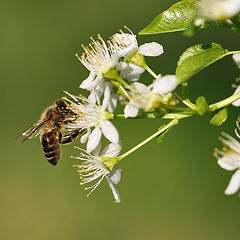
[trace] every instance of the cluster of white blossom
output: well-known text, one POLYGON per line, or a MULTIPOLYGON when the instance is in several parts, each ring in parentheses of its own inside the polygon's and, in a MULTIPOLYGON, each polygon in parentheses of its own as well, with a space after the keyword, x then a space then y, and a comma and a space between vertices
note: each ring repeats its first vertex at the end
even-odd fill
POLYGON ((82 45, 84 52, 81 56, 76 54, 79 60, 90 72, 88 77, 78 86, 89 91, 89 97, 76 96, 66 92, 67 95, 66 100, 77 117, 68 127, 70 130, 79 129, 85 129, 85 133, 81 138, 81 143, 86 143, 86 150, 80 149, 82 153, 77 159, 81 160, 81 164, 77 164, 78 171, 82 180, 80 184, 92 183, 93 185, 84 189, 91 189, 90 193, 97 187, 105 176, 112 190, 116 202, 120 202, 120 197, 114 185, 120 182, 122 173, 121 169, 116 169, 115 163, 107 164, 104 159, 108 158, 113 160, 117 158, 121 150, 121 146, 118 131, 110 121, 113 119, 118 100, 125 105, 124 114, 125 118, 130 117, 135 117, 139 114, 139 110, 148 112, 172 104, 173 97, 171 93, 178 85, 178 80, 175 75, 157 76, 149 86, 137 82, 140 78, 146 67, 144 56, 160 56, 163 52, 163 47, 159 44, 155 42, 147 43, 139 46, 136 37, 127 27, 128 34, 120 30, 120 33, 114 34, 106 43, 99 34, 97 40, 91 39, 92 42, 87 46, 82 45), (100 153, 101 138, 103 135, 111 143, 100 153))
MULTIPOLYGON (((218 159, 218 163, 220 167, 226 170, 231 171, 236 170, 236 171, 233 175, 228 186, 225 191, 225 194, 230 195, 236 193, 240 188, 240 142, 231 136, 223 132, 221 137, 218 138, 222 142, 223 146, 224 147, 220 150, 216 148, 214 152, 215 157, 218 159)), ((240 69, 240 54, 234 54, 233 57, 234 62, 236 63, 239 69, 240 69)), ((240 130, 239 121, 240 123, 240 118, 236 121, 236 125, 237 127, 235 130, 236 135, 240 140, 240 136, 238 132, 240 130)), ((232 103, 232 105, 237 107, 240 106, 240 101, 239 99, 232 103)), ((235 94, 239 92, 240 90, 240 86, 236 85, 236 89, 234 93, 235 94)))
MULTIPOLYGON (((233 54, 233 59, 234 61, 237 65, 240 70, 240 54, 233 54)), ((237 85, 234 84, 234 88, 235 86, 236 88, 234 92, 235 95, 237 93, 240 92, 240 85, 238 83, 240 79, 238 77, 236 80, 237 85)), ((232 103, 232 105, 237 107, 240 106, 240 99, 236 100, 236 101, 232 103)))

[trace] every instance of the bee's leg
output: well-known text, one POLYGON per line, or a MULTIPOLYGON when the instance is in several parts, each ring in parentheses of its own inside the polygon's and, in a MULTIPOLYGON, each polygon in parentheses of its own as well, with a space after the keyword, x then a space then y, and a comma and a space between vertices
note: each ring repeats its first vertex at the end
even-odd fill
POLYGON ((59 131, 58 133, 59 143, 61 143, 62 139, 62 133, 59 131))
POLYGON ((55 124, 54 125, 59 129, 60 127, 64 122, 62 121, 57 121, 53 123, 55 124))
POLYGON ((73 140, 74 139, 80 135, 83 131, 85 129, 78 129, 73 131, 69 134, 65 135, 61 137, 61 139, 60 143, 63 144, 67 144, 72 142, 73 140))
POLYGON ((57 128, 61 128, 59 127, 63 124, 69 124, 73 122, 75 120, 66 119, 68 120, 60 121, 62 120, 54 122, 54 124, 57 128))
POLYGON ((73 122, 75 120, 73 120, 68 119, 62 122, 65 124, 69 124, 73 122))

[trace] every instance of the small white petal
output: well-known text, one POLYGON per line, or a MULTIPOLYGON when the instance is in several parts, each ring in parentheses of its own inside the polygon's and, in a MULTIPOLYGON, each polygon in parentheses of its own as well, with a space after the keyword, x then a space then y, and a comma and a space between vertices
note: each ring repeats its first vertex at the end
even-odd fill
POLYGON ((91 131, 88 127, 87 132, 87 133, 82 136, 80 141, 82 144, 86 143, 91 132, 91 131))
POLYGON ((98 157, 100 154, 101 146, 101 142, 99 142, 98 146, 92 151, 92 155, 98 157))
POLYGON ((122 169, 119 168, 115 166, 112 170, 110 175, 109 176, 109 177, 112 181, 114 184, 119 184, 121 181, 123 172, 122 169))
POLYGON ((145 69, 141 67, 134 64, 128 64, 128 67, 126 67, 121 71, 120 72, 120 77, 124 79, 128 79, 130 81, 138 81, 142 74, 145 70, 145 69))
POLYGON ((138 82, 133 82, 135 83, 132 83, 133 88, 138 92, 147 92, 148 91, 148 87, 147 86, 143 84, 138 82))
POLYGON ((108 63, 108 67, 110 68, 114 68, 118 62, 119 58, 118 54, 116 53, 114 53, 111 58, 111 61, 109 65, 108 63))
MULTIPOLYGON (((238 107, 240 106, 240 99, 237 100, 232 103, 233 106, 238 107)), ((240 86, 238 86, 234 92, 234 94, 233 95, 238 93, 239 91, 240 93, 240 86)))
POLYGON ((162 45, 159 44, 155 42, 150 42, 152 43, 146 43, 140 46, 139 49, 139 53, 145 56, 158 56, 162 54, 163 53, 163 49, 162 45))
POLYGON ((102 133, 100 129, 97 127, 96 127, 89 136, 87 146, 87 152, 89 152, 89 153, 93 151, 98 145, 100 141, 102 133))
POLYGON ((111 93, 110 88, 108 84, 106 84, 106 88, 105 88, 103 101, 102 106, 103 110, 107 110, 106 109, 110 101, 110 99, 111 93))
POLYGON ((240 9, 240 1, 238 0, 227 0, 223 5, 224 13, 230 18, 235 15, 239 13, 240 9))
POLYGON ((79 87, 83 89, 88 89, 89 87, 90 86, 91 86, 94 79, 96 75, 96 73, 94 72, 90 72, 89 76, 87 77, 89 78, 87 78, 81 83, 79 87))
POLYGON ((89 90, 93 89, 97 87, 97 85, 101 85, 102 80, 104 79, 103 76, 102 72, 99 72, 92 83, 89 87, 89 88, 86 89, 89 90))
POLYGON ((125 106, 124 110, 124 114, 125 118, 132 117, 136 117, 138 115, 139 109, 138 107, 133 105, 132 103, 131 105, 131 101, 125 106))
POLYGON ((119 62, 116 66, 117 71, 122 71, 128 68, 129 68, 129 64, 125 62, 119 62))
POLYGON ((174 75, 165 75, 167 76, 159 77, 158 77, 154 83, 153 88, 153 93, 156 93, 164 95, 172 91, 177 87, 178 83, 178 78, 174 75))
POLYGON ((111 179, 107 176, 106 177, 106 178, 111 189, 114 197, 115 198, 115 202, 118 203, 120 203, 120 196, 111 179))
POLYGON ((119 141, 119 135, 117 130, 111 122, 107 120, 105 120, 101 122, 101 128, 104 135, 107 139, 113 143, 118 143, 119 141))
POLYGON ((239 168, 239 163, 237 164, 238 163, 234 161, 234 156, 230 156, 230 153, 228 156, 220 158, 221 159, 218 159, 217 163, 218 163, 220 167, 226 170, 231 171, 236 169, 239 168))
POLYGON ((228 186, 225 191, 224 193, 228 195, 234 194, 235 193, 239 190, 240 186, 240 170, 237 170, 232 176, 228 186))
POLYGON ((110 103, 109 101, 108 107, 108 111, 112 113, 114 112, 117 106, 117 98, 116 94, 111 94, 110 103))
POLYGON ((93 103, 91 104, 96 104, 97 100, 97 93, 94 88, 90 93, 88 97, 89 102, 93 103))
POLYGON ((109 144, 105 147, 101 153, 101 156, 110 157, 114 157, 118 156, 120 152, 122 147, 121 148, 121 144, 117 143, 118 144, 114 143, 111 143, 109 144))
POLYGON ((240 54, 233 54, 233 56, 232 56, 235 63, 236 63, 239 68, 240 68, 240 54))

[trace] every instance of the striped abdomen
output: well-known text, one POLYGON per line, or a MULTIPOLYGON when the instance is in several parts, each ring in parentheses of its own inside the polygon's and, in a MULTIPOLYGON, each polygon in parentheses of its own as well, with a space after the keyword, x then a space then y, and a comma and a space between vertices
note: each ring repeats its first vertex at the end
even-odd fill
POLYGON ((51 164, 56 165, 58 161, 60 158, 60 153, 59 134, 58 130, 54 128, 53 129, 49 128, 44 128, 41 133, 41 137, 40 137, 44 154, 47 159, 51 164))

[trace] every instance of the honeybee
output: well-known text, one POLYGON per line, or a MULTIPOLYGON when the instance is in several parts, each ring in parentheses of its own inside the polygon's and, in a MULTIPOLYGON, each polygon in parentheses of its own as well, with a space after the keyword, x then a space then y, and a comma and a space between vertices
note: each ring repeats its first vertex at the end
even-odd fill
POLYGON ((66 144, 70 143, 83 132, 83 129, 77 129, 69 133, 70 134, 63 135, 64 131, 66 125, 71 123, 76 118, 76 114, 72 111, 66 101, 60 99, 56 100, 55 104, 45 109, 42 114, 40 120, 34 123, 21 134, 19 134, 23 136, 19 142, 20 144, 24 142, 29 138, 31 138, 40 135, 40 140, 44 154, 46 158, 52 165, 56 165, 60 158, 60 144, 66 144))

